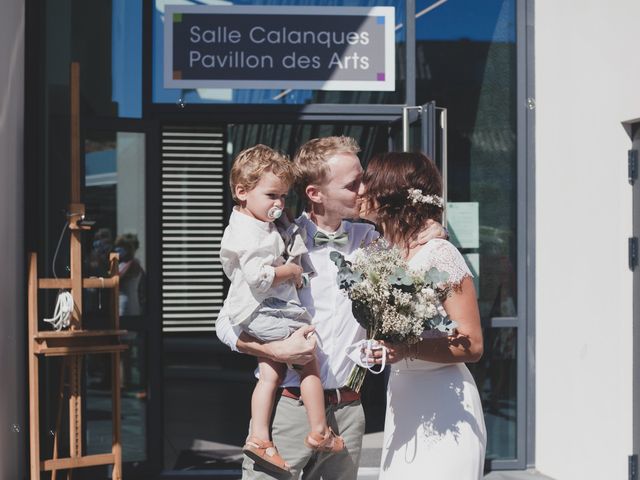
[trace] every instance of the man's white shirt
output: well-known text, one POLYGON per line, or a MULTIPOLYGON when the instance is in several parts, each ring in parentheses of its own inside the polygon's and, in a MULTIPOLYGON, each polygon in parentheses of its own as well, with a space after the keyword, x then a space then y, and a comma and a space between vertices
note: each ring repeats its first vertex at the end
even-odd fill
MULTIPOLYGON (((330 243, 318 247, 314 246, 313 238, 318 228, 310 219, 307 214, 303 214, 295 222, 307 232, 306 245, 309 251, 309 258, 317 275, 311 279, 309 287, 298 290, 298 295, 302 304, 309 312, 313 319, 312 323, 315 327, 318 343, 316 352, 320 373, 320 378, 325 389, 334 389, 344 386, 354 364, 346 355, 347 347, 360 340, 365 338, 365 331, 357 322, 353 316, 351 302, 344 291, 339 289, 336 278, 337 268, 329 256, 332 251, 336 250, 342 253, 348 261, 356 250, 377 238, 378 234, 371 225, 343 221, 337 232, 329 233, 323 231, 330 237, 344 232, 348 234, 348 241, 346 245, 337 247, 330 243)), ((229 316, 227 303, 226 301, 216 321, 216 333, 220 340, 232 349, 237 351, 237 343, 241 330, 229 316)), ((288 370, 282 386, 299 386, 299 376, 296 372, 288 370)))

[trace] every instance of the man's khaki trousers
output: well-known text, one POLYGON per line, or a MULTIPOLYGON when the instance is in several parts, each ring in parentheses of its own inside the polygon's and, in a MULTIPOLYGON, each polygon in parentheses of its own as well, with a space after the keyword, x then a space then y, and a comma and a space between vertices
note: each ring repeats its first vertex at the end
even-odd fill
POLYGON ((243 464, 243 479, 248 480, 288 479, 297 480, 301 478, 305 480, 356 480, 365 425, 364 413, 360 401, 326 406, 326 417, 329 425, 335 433, 341 435, 345 442, 345 449, 338 453, 317 453, 305 447, 304 440, 310 431, 305 406, 298 400, 280 396, 277 400, 272 427, 272 438, 280 454, 291 467, 291 476, 284 475, 278 476, 264 470, 245 456, 243 464))

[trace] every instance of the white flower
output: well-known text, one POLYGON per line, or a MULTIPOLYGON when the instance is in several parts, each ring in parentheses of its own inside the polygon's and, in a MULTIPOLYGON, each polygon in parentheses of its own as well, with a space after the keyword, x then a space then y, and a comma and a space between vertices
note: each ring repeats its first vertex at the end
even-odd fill
POLYGON ((361 273, 362 280, 351 285, 347 290, 349 298, 360 303, 361 307, 357 310, 358 320, 366 329, 371 338, 389 339, 396 341, 416 342, 425 329, 431 328, 429 320, 444 312, 440 300, 445 292, 436 286, 425 282, 425 273, 411 270, 397 248, 391 248, 383 242, 376 242, 355 252, 350 269, 355 273, 361 273), (409 278, 403 281, 403 285, 397 285, 394 280, 391 284, 389 278, 396 278, 396 272, 400 269, 409 278))
POLYGON ((437 312, 437 307, 433 304, 428 304, 426 310, 426 314, 427 318, 432 318, 437 315, 438 311, 437 312))
POLYGON ((444 204, 443 198, 437 195, 423 194, 422 190, 410 188, 406 191, 408 191, 408 197, 411 201, 413 205, 420 203, 433 205, 442 208, 444 204))

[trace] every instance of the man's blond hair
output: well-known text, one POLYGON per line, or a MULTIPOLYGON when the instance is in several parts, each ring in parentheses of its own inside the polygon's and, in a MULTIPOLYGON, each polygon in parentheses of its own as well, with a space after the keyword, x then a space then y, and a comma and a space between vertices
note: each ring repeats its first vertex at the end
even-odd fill
POLYGON ((327 161, 336 154, 344 153, 357 155, 360 151, 360 147, 354 138, 345 136, 332 136, 328 137, 316 138, 308 141, 299 148, 294 158, 294 163, 296 167, 296 190, 300 198, 308 204, 305 190, 308 185, 320 185, 325 181, 329 172, 329 168, 327 161))
POLYGON ((295 168, 293 164, 286 156, 263 144, 258 144, 240 152, 235 159, 230 174, 230 186, 233 199, 237 204, 241 201, 236 197, 235 190, 238 185, 242 185, 246 191, 252 191, 265 172, 271 172, 283 182, 288 185, 292 185, 295 179, 295 168))

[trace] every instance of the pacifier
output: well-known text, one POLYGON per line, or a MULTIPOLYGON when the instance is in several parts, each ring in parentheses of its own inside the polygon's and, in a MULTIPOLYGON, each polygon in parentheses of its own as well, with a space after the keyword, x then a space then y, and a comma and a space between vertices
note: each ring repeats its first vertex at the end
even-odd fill
POLYGON ((277 206, 273 206, 268 210, 267 215, 269 219, 271 219, 275 220, 281 217, 282 213, 283 213, 283 209, 277 206))

